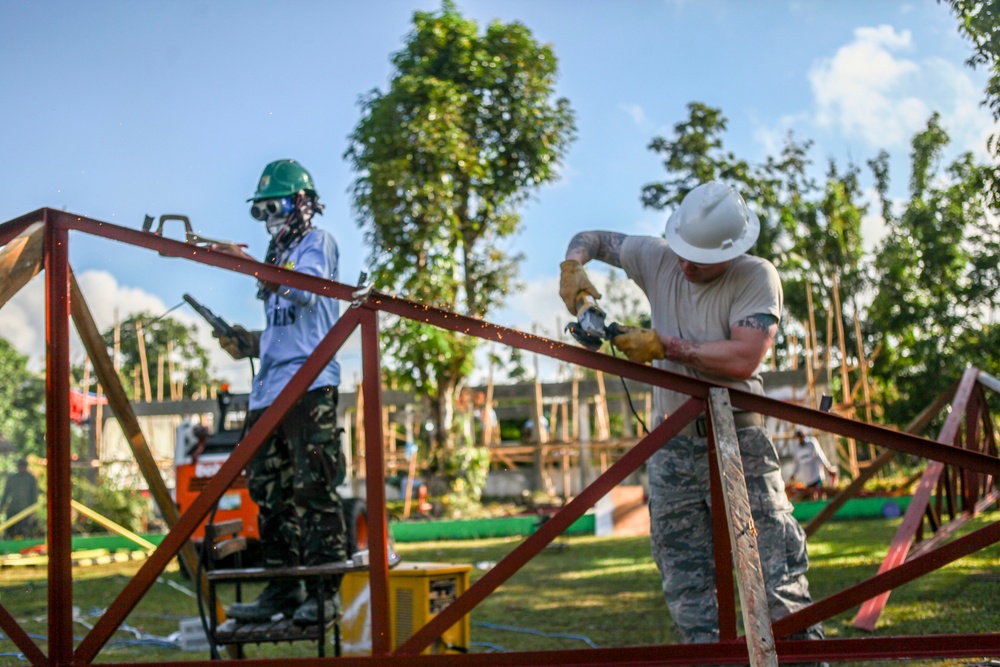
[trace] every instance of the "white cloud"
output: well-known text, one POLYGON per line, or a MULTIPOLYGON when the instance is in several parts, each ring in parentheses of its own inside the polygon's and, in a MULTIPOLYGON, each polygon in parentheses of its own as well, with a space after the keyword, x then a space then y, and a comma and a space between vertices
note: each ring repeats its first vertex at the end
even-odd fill
MULTIPOLYGON (((965 68, 936 57, 913 59, 900 54, 916 51, 911 33, 906 30, 897 32, 891 25, 856 28, 853 41, 843 46, 831 57, 815 62, 808 75, 814 98, 814 121, 817 125, 841 133, 845 139, 862 139, 872 148, 900 149, 908 147, 914 134, 924 129, 931 114, 936 111, 941 114, 943 125, 952 138, 952 148, 961 151, 972 151, 980 158, 986 159, 985 138, 998 129, 990 116, 981 105, 982 91, 965 68)), ((758 137, 766 142, 768 135, 758 131, 758 137)))
POLYGON ((617 108, 629 116, 635 125, 640 126, 644 125, 647 122, 648 118, 642 106, 637 104, 630 104, 620 103, 617 108))
MULTIPOLYGON (((44 273, 35 277, 3 306, 0 319, 0 336, 8 340, 18 352, 29 357, 29 368, 36 372, 45 371, 45 284, 44 273)), ((77 279, 98 330, 105 331, 114 325, 116 309, 120 321, 138 312, 163 313, 168 309, 160 298, 139 288, 120 285, 114 276, 105 271, 94 270, 78 274, 77 279)), ((221 349, 211 335, 208 325, 202 319, 181 311, 172 311, 170 316, 187 325, 194 324, 197 328, 197 341, 209 352, 210 372, 220 377, 228 378, 236 391, 249 389, 250 372, 246 361, 235 362, 221 349)), ((70 331, 70 363, 81 363, 85 356, 82 342, 71 322, 70 331)), ((155 384, 156 360, 150 360, 155 384)))
POLYGON ((906 142, 922 125, 930 114, 929 106, 913 93, 917 78, 921 73, 921 67, 914 61, 897 57, 895 52, 913 49, 910 31, 897 32, 892 26, 883 25, 875 28, 866 27, 855 29, 854 41, 840 48, 832 58, 824 59, 815 64, 808 74, 816 105, 816 124, 840 131, 847 137, 861 137, 873 146, 887 146, 906 142))

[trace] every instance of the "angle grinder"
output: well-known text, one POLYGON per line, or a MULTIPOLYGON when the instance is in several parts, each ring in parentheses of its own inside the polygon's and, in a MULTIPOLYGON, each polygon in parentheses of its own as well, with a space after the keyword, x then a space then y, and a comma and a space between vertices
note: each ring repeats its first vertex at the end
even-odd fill
POLYGON ((624 332, 618 323, 605 324, 606 314, 597 304, 596 299, 589 293, 582 291, 578 294, 576 301, 577 311, 577 321, 569 323, 565 329, 583 346, 593 351, 599 350, 605 340, 610 340, 624 332))

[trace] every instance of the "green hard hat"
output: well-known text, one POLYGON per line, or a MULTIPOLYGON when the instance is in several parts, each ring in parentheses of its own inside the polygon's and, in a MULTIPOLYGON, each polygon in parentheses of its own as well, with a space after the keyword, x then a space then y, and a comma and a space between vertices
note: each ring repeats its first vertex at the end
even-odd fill
POLYGON ((259 180, 256 192, 248 201, 254 201, 289 196, 303 190, 317 194, 313 180, 309 172, 296 161, 287 159, 271 162, 265 167, 259 180))

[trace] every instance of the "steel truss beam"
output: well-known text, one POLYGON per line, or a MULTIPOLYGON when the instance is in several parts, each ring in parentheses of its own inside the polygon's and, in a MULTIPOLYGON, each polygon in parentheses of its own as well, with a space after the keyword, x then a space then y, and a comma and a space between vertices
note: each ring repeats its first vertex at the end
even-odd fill
MULTIPOLYGON (((367 486, 370 524, 372 552, 372 604, 373 656, 366 658, 256 660, 261 665, 426 665, 640 665, 739 664, 751 659, 745 640, 736 636, 735 587, 727 572, 732 555, 725 512, 716 512, 714 530, 720 604, 721 643, 702 645, 678 645, 492 654, 415 655, 477 605, 695 417, 704 412, 712 392, 724 387, 516 331, 375 291, 346 312, 212 480, 74 651, 71 612, 68 344, 70 293, 68 231, 77 231, 145 248, 167 257, 181 258, 347 301, 354 299, 353 287, 53 209, 42 209, 0 225, 0 246, 35 222, 45 222, 47 381, 47 443, 49 462, 49 655, 45 655, 0 604, 0 626, 35 666, 62 667, 92 664, 98 653, 245 465, 355 328, 361 327, 365 404, 377 408, 366 413, 367 486), (381 397, 377 315, 380 311, 687 394, 690 399, 551 519, 394 652, 389 646, 387 540, 380 410, 381 397)), ((995 523, 888 570, 771 624, 776 652, 785 661, 1000 656, 1000 634, 791 641, 779 639, 1000 540, 1000 524, 995 523)), ((917 456, 978 475, 976 486, 963 480, 962 489, 983 488, 982 479, 993 483, 1000 471, 1000 461, 988 452, 948 444, 731 389, 727 391, 732 406, 917 456)), ((725 506, 715 433, 710 429, 713 507, 725 506)), ((211 665, 209 661, 184 661, 185 665, 211 665)), ((977 429, 967 427, 967 438, 978 437, 977 429)))

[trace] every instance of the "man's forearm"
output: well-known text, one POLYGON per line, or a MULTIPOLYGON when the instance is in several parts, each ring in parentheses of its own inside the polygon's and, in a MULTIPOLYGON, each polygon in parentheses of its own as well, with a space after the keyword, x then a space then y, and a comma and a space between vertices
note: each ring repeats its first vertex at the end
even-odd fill
POLYGON ((664 347, 665 358, 698 371, 733 379, 747 379, 753 375, 760 363, 753 354, 756 350, 749 350, 738 341, 726 340, 707 342, 690 341, 667 335, 659 335, 664 347))
POLYGON ((621 233, 604 231, 589 231, 577 233, 571 240, 566 251, 565 260, 576 260, 584 264, 592 259, 596 259, 621 269, 620 251, 621 245, 627 235, 621 233))

